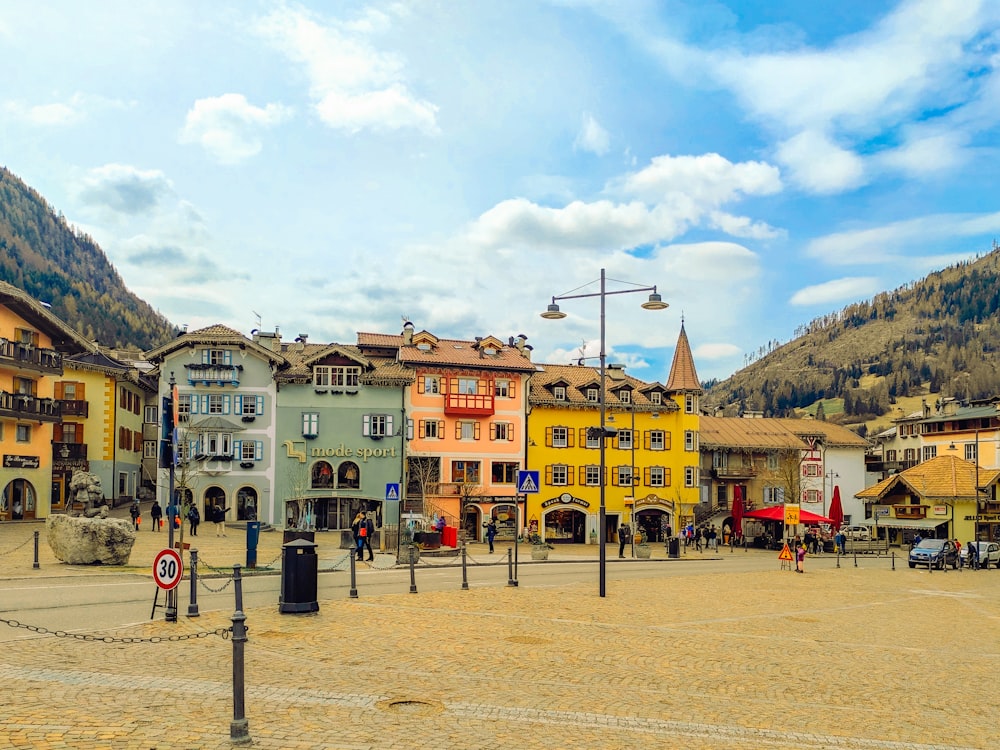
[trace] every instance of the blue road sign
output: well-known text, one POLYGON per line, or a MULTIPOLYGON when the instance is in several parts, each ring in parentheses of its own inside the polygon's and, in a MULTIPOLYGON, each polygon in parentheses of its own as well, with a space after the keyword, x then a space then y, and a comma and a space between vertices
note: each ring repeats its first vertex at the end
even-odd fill
POLYGON ((386 483, 385 501, 390 502, 398 502, 400 499, 400 483, 386 483))
POLYGON ((539 471, 535 470, 519 470, 517 477, 517 490, 518 494, 530 494, 539 492, 539 471))

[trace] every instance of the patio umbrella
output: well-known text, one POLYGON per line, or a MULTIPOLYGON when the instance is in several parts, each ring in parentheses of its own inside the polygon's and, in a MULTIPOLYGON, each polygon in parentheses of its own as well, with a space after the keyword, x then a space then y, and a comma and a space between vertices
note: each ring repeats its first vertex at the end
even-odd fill
MULTIPOLYGON (((777 505, 743 513, 743 518, 750 519, 784 522, 784 507, 781 505, 777 505)), ((799 517, 799 523, 809 525, 823 523, 831 524, 833 520, 827 517, 804 510, 800 510, 799 517)))
POLYGON ((734 495, 732 505, 733 527, 733 533, 738 538, 742 536, 743 531, 742 526, 742 522, 745 510, 741 487, 738 484, 734 489, 734 495))
POLYGON ((835 486, 833 492, 833 496, 830 507, 829 512, 831 523, 835 531, 839 531, 843 521, 843 512, 839 488, 839 486, 835 486))

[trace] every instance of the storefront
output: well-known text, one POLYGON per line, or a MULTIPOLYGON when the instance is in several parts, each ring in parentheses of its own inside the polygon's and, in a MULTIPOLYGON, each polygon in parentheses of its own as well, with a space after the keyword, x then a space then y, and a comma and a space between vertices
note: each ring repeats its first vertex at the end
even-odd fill
POLYGON ((645 497, 636 499, 633 508, 635 529, 640 532, 645 540, 652 542, 664 542, 676 533, 676 528, 673 523, 674 509, 674 503, 652 494, 645 497))
POLYGON ((563 493, 557 497, 548 499, 541 503, 544 525, 544 541, 552 543, 575 543, 580 544, 586 542, 586 522, 590 503, 569 493, 563 493))

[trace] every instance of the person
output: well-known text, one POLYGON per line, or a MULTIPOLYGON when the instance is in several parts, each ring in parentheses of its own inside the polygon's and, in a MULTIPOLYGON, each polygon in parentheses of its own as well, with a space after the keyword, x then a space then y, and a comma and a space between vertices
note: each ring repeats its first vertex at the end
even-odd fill
POLYGON ((968 564, 971 570, 979 569, 978 547, 975 543, 970 541, 967 548, 968 564))
POLYGON ((229 508, 224 506, 221 502, 213 506, 212 515, 212 519, 216 526, 216 536, 226 537, 225 521, 229 508))
POLYGON ((717 532, 713 523, 710 527, 707 533, 707 545, 708 549, 716 550, 718 549, 717 542, 717 532))
POLYGON ((838 530, 835 536, 835 542, 837 549, 841 555, 846 555, 846 534, 842 530, 838 530))
POLYGON ((362 524, 359 528, 360 539, 362 543, 359 547, 359 551, 361 554, 358 559, 362 558, 364 549, 367 549, 368 555, 368 561, 373 561, 373 550, 371 544, 371 540, 374 535, 375 528, 373 519, 366 514, 363 514, 362 524))
POLYGON ((190 526, 191 536, 197 536, 197 529, 201 519, 197 505, 192 502, 188 512, 188 518, 190 526))
POLYGON ((130 514, 135 530, 138 531, 141 523, 141 509, 138 500, 134 500, 130 508, 130 514))
POLYGON ((619 558, 624 558, 624 549, 628 540, 629 528, 623 521, 618 530, 619 546, 619 558))
POLYGON ((162 525, 162 509, 157 500, 154 500, 150 510, 152 530, 159 531, 162 525))
POLYGON ((23 520, 23 508, 22 503, 20 498, 16 498, 13 503, 12 508, 12 520, 23 520))
POLYGON ((179 525, 177 521, 179 510, 177 504, 168 504, 166 511, 167 521, 170 527, 176 529, 179 525))
POLYGON ((437 518, 435 525, 435 530, 439 533, 443 533, 446 523, 445 517, 442 515, 437 518))
POLYGON ((796 555, 797 573, 804 573, 804 562, 806 555, 806 547, 802 542, 798 541, 796 543, 796 555))
POLYGON ((495 520, 491 518, 485 525, 486 531, 486 539, 489 545, 489 551, 492 555, 494 551, 494 541, 497 534, 497 528, 495 520))
POLYGON ((913 545, 915 547, 919 545, 922 540, 921 536, 918 531, 918 533, 913 537, 912 547, 913 545))
POLYGON ((364 523, 364 512, 358 512, 355 517, 351 525, 351 529, 354 542, 354 547, 357 560, 363 560, 363 543, 361 540, 361 529, 364 523))
POLYGON ((702 552, 702 546, 704 529, 700 527, 695 531, 695 546, 697 551, 702 552))
POLYGON ((956 537, 953 542, 955 547, 956 553, 956 557, 960 568, 962 566, 961 543, 956 537))

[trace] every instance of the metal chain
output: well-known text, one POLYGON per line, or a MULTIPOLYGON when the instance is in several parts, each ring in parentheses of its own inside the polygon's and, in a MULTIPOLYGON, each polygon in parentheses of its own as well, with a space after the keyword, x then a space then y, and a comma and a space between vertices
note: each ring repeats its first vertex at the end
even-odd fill
POLYGON ((505 565, 507 564, 507 555, 501 555, 488 562, 483 562, 478 560, 471 555, 467 553, 467 560, 469 564, 476 566, 481 566, 486 567, 490 566, 505 565))
POLYGON ((198 578, 198 582, 203 588, 212 593, 219 593, 225 590, 230 585, 233 583, 234 579, 231 575, 220 588, 213 588, 205 583, 204 579, 200 577, 198 578))
POLYGON ((28 544, 33 541, 34 537, 33 535, 27 539, 23 542, 12 549, 0 552, 0 556, 4 556, 16 551, 24 547, 28 544))
POLYGON ((0 622, 14 628, 21 628, 44 635, 94 642, 99 642, 108 644, 117 643, 131 644, 138 643, 150 643, 173 642, 204 638, 212 635, 216 635, 226 639, 230 638, 231 628, 220 628, 210 631, 202 631, 194 633, 165 636, 154 636, 145 638, 137 637, 118 637, 79 633, 73 633, 61 630, 53 631, 41 626, 31 625, 17 621, 0 618, 0 622))

